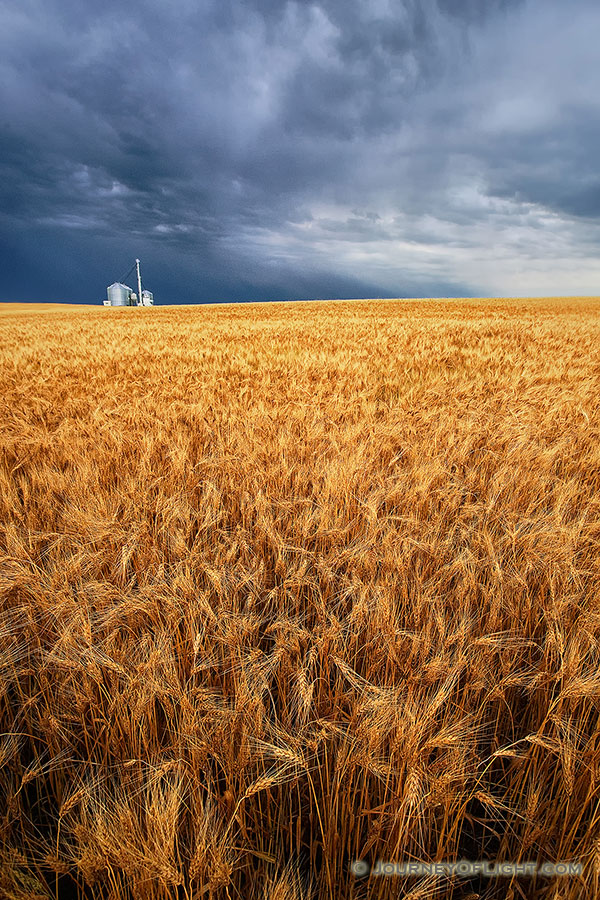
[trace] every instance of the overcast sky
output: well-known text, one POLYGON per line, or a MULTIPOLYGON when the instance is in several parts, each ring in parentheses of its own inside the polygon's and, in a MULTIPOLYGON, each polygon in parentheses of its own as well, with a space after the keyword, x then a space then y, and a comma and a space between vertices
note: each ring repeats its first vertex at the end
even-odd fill
POLYGON ((350 297, 501 296, 600 294, 600 6, 596 0, 232 0, 109 0, 96 4, 71 0, 0 0, 0 300, 99 302, 139 255, 145 284, 160 303, 350 297))

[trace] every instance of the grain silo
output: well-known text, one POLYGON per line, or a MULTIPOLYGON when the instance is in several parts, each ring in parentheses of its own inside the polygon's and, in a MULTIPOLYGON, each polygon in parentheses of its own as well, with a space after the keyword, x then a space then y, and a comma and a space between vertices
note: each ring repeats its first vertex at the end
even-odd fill
POLYGON ((115 282, 107 288, 107 295, 110 306, 127 306, 131 305, 131 296, 133 292, 131 288, 126 285, 119 282, 115 282))
POLYGON ((154 306, 154 301, 153 292, 146 290, 142 290, 142 285, 140 267, 140 260, 136 259, 135 263, 124 277, 128 277, 136 268, 138 290, 135 294, 132 288, 120 281, 114 283, 107 288, 107 295, 108 299, 103 302, 105 306, 154 306))

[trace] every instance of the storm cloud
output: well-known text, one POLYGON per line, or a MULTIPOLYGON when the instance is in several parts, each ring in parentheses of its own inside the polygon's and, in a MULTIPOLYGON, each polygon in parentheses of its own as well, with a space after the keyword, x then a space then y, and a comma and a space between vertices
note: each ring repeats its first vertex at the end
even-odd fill
POLYGON ((600 281, 600 174, 597 161, 600 136, 600 9, 590 0, 405 0, 320 0, 266 0, 182 2, 109 0, 99 7, 67 0, 13 0, 0 6, 0 300, 59 300, 96 303, 139 255, 146 283, 162 303, 340 297, 497 296, 598 293, 600 281))

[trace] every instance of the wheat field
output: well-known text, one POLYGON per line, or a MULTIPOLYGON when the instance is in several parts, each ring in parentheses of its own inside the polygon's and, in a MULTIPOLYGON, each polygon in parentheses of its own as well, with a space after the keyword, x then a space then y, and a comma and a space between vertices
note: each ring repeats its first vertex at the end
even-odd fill
POLYGON ((341 301, 132 309, 1 304, 1 428, 0 446, 0 895, 11 900, 66 898, 153 900, 388 900, 392 898, 592 900, 600 890, 600 299, 341 301), (366 876, 352 873, 352 861, 580 861, 583 874, 551 877, 366 876))

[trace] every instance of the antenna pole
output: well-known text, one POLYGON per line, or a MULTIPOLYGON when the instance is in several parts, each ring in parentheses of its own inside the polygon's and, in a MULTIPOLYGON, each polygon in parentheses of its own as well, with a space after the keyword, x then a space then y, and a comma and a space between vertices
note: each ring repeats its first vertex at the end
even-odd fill
POLYGON ((140 264, 140 260, 136 259, 137 278, 138 288, 138 305, 142 305, 142 290, 141 283, 140 264))

